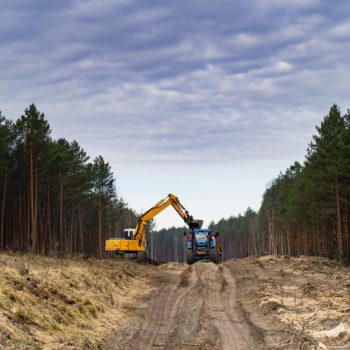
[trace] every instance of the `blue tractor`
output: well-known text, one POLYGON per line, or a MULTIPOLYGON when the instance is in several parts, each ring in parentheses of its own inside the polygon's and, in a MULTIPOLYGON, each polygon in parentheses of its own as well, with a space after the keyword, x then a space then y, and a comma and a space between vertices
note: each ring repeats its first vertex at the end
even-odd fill
POLYGON ((221 246, 218 241, 219 233, 208 229, 192 229, 184 234, 187 236, 186 247, 186 260, 188 264, 192 264, 197 261, 202 260, 211 261, 215 263, 220 263, 222 256, 222 250, 221 246))

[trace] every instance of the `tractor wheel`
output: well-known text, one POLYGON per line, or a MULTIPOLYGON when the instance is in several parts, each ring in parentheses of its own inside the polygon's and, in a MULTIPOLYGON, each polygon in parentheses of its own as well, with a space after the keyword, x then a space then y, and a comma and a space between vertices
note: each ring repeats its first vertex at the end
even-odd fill
POLYGON ((192 250, 188 249, 186 251, 186 260, 187 264, 192 265, 194 263, 193 252, 192 250))

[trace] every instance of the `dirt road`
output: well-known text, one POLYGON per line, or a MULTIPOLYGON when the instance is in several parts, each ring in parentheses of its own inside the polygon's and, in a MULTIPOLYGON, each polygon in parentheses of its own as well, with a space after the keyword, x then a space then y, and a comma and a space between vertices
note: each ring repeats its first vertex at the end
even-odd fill
POLYGON ((107 347, 111 349, 124 349, 129 348, 147 350, 162 349, 171 350, 212 349, 233 350, 264 349, 259 333, 247 320, 239 305, 236 301, 236 285, 235 280, 228 268, 223 265, 216 265, 212 263, 197 263, 192 266, 168 264, 161 268, 161 274, 154 277, 159 286, 149 298, 143 303, 141 312, 132 317, 126 330, 107 347))
POLYGON ((151 293, 144 294, 141 300, 135 302, 133 307, 129 307, 126 326, 122 329, 118 329, 103 349, 112 350, 126 349, 145 350, 256 350, 261 349, 349 350, 350 346, 349 269, 323 259, 309 257, 295 258, 266 256, 266 257, 231 260, 219 265, 211 263, 197 263, 191 266, 173 263, 161 265, 151 270, 146 278, 152 288, 151 293))

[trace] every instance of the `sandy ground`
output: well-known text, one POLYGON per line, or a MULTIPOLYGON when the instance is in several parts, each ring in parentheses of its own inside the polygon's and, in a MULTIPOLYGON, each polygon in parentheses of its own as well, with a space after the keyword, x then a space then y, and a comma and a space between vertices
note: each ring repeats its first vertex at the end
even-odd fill
POLYGON ((256 335, 246 321, 240 308, 235 301, 236 299, 235 280, 227 268, 209 263, 197 263, 191 267, 184 265, 165 265, 160 268, 161 272, 158 276, 153 276, 160 285, 148 299, 144 299, 140 312, 134 316, 129 325, 127 331, 106 348, 113 349, 124 349, 128 348, 148 350, 155 349, 176 349, 180 350, 203 349, 221 349, 225 350, 246 349, 257 349, 256 335))
POLYGON ((129 320, 126 327, 119 330, 102 348, 108 350, 131 349, 156 350, 199 350, 312 349, 350 349, 349 331, 350 319, 350 305, 349 301, 350 279, 349 269, 320 258, 290 258, 269 256, 267 257, 232 260, 219 265, 208 263, 197 263, 191 266, 178 264, 166 264, 158 267, 149 277, 152 293, 145 295, 135 304, 136 308, 129 313, 129 320))
POLYGON ((0 349, 85 350, 99 349, 114 350, 248 350, 277 349, 350 350, 350 268, 319 258, 304 257, 296 258, 265 256, 229 261, 218 265, 200 262, 192 265, 170 263, 157 266, 140 264, 128 261, 101 261, 86 259, 64 260, 39 257, 2 254, 0 258, 0 349))

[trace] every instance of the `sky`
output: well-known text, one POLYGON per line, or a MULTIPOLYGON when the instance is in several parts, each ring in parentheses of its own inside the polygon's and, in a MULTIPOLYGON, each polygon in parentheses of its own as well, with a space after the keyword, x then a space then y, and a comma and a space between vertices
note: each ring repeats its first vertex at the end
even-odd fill
MULTIPOLYGON (((8 119, 17 119, 32 102, 45 114, 52 128, 54 138, 64 137, 71 141, 76 140, 93 158, 101 154, 111 166, 116 178, 117 191, 132 208, 141 214, 169 193, 175 193, 194 217, 204 219, 206 223, 243 212, 249 206, 258 211, 264 190, 273 179, 296 160, 302 162, 308 145, 317 126, 335 102, 344 113, 350 106, 349 84, 350 78, 350 2, 342 0, 325 1, 317 0, 151 0, 69 0, 53 1, 31 0, 1 1, 0 24, 0 109, 8 119)), ((168 209, 156 218, 156 228, 184 225, 174 210, 168 209)))

